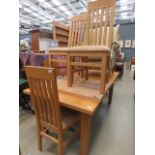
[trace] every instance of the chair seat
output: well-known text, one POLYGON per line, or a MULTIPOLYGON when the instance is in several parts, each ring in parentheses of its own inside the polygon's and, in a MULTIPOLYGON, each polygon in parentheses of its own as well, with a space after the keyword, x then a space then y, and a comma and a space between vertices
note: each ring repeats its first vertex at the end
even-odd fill
POLYGON ((75 123, 76 125, 79 120, 80 122, 80 114, 78 112, 65 108, 63 108, 62 111, 62 127, 64 132, 74 125, 75 123))
POLYGON ((110 48, 108 46, 98 45, 94 45, 90 46, 88 45, 86 46, 80 46, 70 47, 66 47, 54 48, 50 49, 51 53, 52 51, 55 52, 111 52, 110 48))

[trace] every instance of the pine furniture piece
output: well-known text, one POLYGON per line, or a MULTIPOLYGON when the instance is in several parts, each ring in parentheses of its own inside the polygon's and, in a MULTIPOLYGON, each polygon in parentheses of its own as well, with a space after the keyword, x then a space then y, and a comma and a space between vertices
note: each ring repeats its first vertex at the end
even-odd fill
MULTIPOLYGON (((94 68, 98 68, 101 70, 100 87, 100 93, 104 93, 105 91, 105 87, 109 80, 112 71, 110 66, 111 64, 110 55, 111 57, 111 50, 113 30, 114 13, 115 7, 115 0, 99 0, 101 1, 96 1, 88 3, 87 23, 86 26, 86 41, 84 38, 84 45, 88 45, 86 46, 79 46, 64 48, 54 48, 49 51, 49 59, 51 59, 50 54, 55 55, 53 54, 66 55, 67 57, 67 61, 63 60, 64 63, 67 63, 67 70, 68 86, 71 87, 73 82, 72 73, 72 67, 78 66, 79 67, 86 67, 85 79, 87 80, 88 78, 88 67, 94 68), (75 57, 81 57, 85 58, 92 57, 97 57, 101 58, 101 63, 89 62, 87 58, 84 62, 75 62, 75 57), (104 33, 102 32, 103 28, 102 28, 104 24, 104 33), (108 42, 108 46, 104 46, 107 44, 108 42), (99 29, 101 31, 98 31, 98 27, 99 29), (95 32, 94 34, 94 30, 95 28, 95 32)), ((78 29, 79 28, 75 29, 75 23, 73 26, 73 36, 70 40, 77 44, 76 42, 76 38, 78 38, 76 34, 78 34, 78 29)), ((49 60, 49 65, 51 64, 51 60, 49 60)), ((52 60, 53 63, 57 60, 52 60)), ((59 62, 61 61, 60 59, 59 62)))
POLYGON ((130 63, 130 68, 131 70, 131 66, 134 65, 135 65, 135 57, 132 57, 130 63))
POLYGON ((80 15, 74 16, 71 18, 71 21, 69 35, 68 43, 68 47, 72 47, 86 44, 86 39, 85 41, 86 37, 85 39, 86 33, 85 35, 86 31, 87 15, 88 14, 84 14, 80 15))
POLYGON ((42 150, 42 137, 44 137, 52 141, 58 145, 58 155, 62 155, 63 153, 63 148, 78 136, 80 130, 78 128, 75 132, 71 137, 66 140, 64 138, 65 133, 72 127, 75 125, 77 125, 80 119, 80 116, 78 112, 72 110, 68 110, 63 113, 62 108, 61 110, 60 103, 58 93, 57 83, 55 69, 49 68, 26 66, 25 69, 29 85, 31 92, 31 97, 32 101, 35 111, 37 128, 38 142, 38 146, 39 150, 42 150), (51 131, 57 135, 53 136, 50 133, 51 131))
MULTIPOLYGON (((63 35, 67 33, 66 31, 69 30, 68 47, 72 47, 80 45, 83 45, 85 40, 86 24, 87 15, 86 14, 82 14, 82 15, 73 16, 71 19, 71 21, 70 28, 68 29, 63 25, 57 22, 53 22, 53 38, 56 39, 60 38, 59 35, 62 35, 64 37, 63 35), (61 34, 60 32, 59 28, 60 30, 61 28, 61 34), (64 29, 64 33, 62 30, 64 29)), ((61 63, 60 62, 64 63, 64 66, 66 66, 67 62, 67 55, 66 51, 61 51, 64 53, 58 53, 50 52, 49 50, 49 67, 53 66, 57 63, 61 63), (59 59, 55 59, 54 56, 59 56, 59 59)), ((75 72, 81 73, 82 78, 83 77, 85 68, 75 66, 77 67, 72 67, 71 72, 72 80, 73 82, 73 76, 75 72)), ((77 57, 76 57, 76 61, 81 62, 85 61, 85 58, 77 57)), ((75 58, 73 57, 72 56, 72 60, 75 61, 75 58)), ((62 49, 64 48, 59 48, 62 49)), ((66 36, 67 38, 67 35, 66 36)))
MULTIPOLYGON (((113 72, 111 77, 109 81, 109 85, 106 85, 105 93, 104 94, 100 94, 98 90, 100 86, 98 81, 91 80, 87 81, 80 81, 82 80, 78 78, 76 79, 75 77, 75 82, 72 87, 67 87, 67 82, 65 78, 61 78, 57 77, 58 89, 59 98, 60 104, 63 108, 64 107, 80 112, 81 115, 80 120, 81 124, 80 145, 80 155, 88 155, 89 153, 89 141, 91 126, 91 119, 93 115, 100 106, 100 105, 103 101, 104 97, 108 96, 105 94, 109 94, 108 100, 108 104, 111 104, 114 84, 117 78, 119 73, 115 72, 113 72)), ((24 94, 30 95, 32 94, 29 88, 24 90, 24 94)))
POLYGON ((31 31, 32 35, 32 50, 35 51, 39 51, 40 50, 39 47, 39 39, 42 38, 47 38, 52 39, 52 33, 44 31, 38 30, 33 30, 31 31))
POLYGON ((58 41, 59 45, 59 47, 67 47, 68 45, 69 30, 69 28, 63 24, 55 21, 53 21, 52 24, 53 35, 53 39, 58 41))

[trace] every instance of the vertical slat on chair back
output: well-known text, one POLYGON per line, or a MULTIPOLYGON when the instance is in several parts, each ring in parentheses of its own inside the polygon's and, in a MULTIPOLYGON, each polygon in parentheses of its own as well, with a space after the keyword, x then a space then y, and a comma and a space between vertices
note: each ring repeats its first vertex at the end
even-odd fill
POLYGON ((35 107, 35 111, 38 121, 42 127, 49 127, 55 129, 55 131, 62 129, 61 119, 60 112, 60 106, 58 100, 58 91, 56 77, 55 69, 51 68, 39 67, 26 66, 25 68, 28 81, 31 92, 32 95, 31 95, 34 107, 35 107))
POLYGON ((114 16, 115 6, 115 0, 97 0, 99 1, 89 2, 88 4, 88 8, 87 29, 87 40, 89 45, 105 45, 107 44, 110 48, 112 43, 113 29, 114 16), (103 28, 104 26, 104 30, 103 28), (106 39, 108 38, 108 40, 106 39), (107 36, 108 34, 108 37, 107 36))
POLYGON ((71 47, 85 44, 85 38, 86 28, 87 18, 86 14, 82 14, 84 15, 81 15, 73 16, 71 19, 71 21, 69 35, 68 46, 71 47))

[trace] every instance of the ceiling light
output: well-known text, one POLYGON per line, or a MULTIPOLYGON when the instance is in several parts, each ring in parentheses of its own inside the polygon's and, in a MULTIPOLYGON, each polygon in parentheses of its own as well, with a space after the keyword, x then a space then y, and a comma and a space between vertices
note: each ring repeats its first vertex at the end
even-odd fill
POLYGON ((46 1, 44 0, 37 0, 42 3, 46 1))
POLYGON ((53 7, 48 3, 46 2, 42 4, 45 4, 43 5, 49 8, 53 7))
POLYGON ((123 19, 127 19, 128 18, 128 14, 126 13, 121 13, 121 18, 123 19))
POLYGON ((31 6, 30 8, 35 11, 37 11, 37 8, 31 6))
POLYGON ((126 5, 122 5, 124 6, 120 6, 120 10, 124 10, 128 9, 128 6, 126 5))
POLYGON ((61 4, 58 0, 53 0, 51 1, 55 4, 53 5, 59 6, 57 5, 61 5, 61 4))
POLYGON ((33 13, 31 14, 38 17, 40 15, 36 13, 33 13))
POLYGON ((59 6, 59 9, 63 11, 70 17, 73 15, 68 11, 68 9, 67 8, 63 6, 59 6))
POLYGON ((50 20, 44 20, 42 23, 46 24, 45 23, 47 24, 50 23, 54 20, 54 16, 53 18, 52 16, 50 20))
POLYGON ((23 4, 27 6, 32 6, 30 4, 24 1, 23 4))
POLYGON ((129 1, 127 0, 121 0, 118 2, 123 3, 127 3, 129 1))
POLYGON ((23 9, 27 12, 32 12, 30 9, 26 8, 23 9))
POLYGON ((22 4, 19 3, 19 8, 22 8, 22 4))
POLYGON ((87 2, 85 0, 81 0, 80 3, 85 7, 87 7, 87 2))

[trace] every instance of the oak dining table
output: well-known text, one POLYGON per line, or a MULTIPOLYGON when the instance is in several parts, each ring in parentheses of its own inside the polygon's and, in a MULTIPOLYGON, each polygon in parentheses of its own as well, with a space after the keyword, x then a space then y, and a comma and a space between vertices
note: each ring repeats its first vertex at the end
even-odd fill
MULTIPOLYGON (((58 77, 57 80, 59 97, 59 101, 61 105, 61 106, 80 112, 81 116, 81 121, 80 146, 80 155, 88 155, 89 153, 89 142, 91 126, 91 119, 97 108, 99 108, 102 103, 103 99, 105 98, 106 94, 110 94, 108 96, 108 104, 111 104, 112 100, 113 90, 114 84, 119 74, 118 72, 113 72, 111 78, 110 77, 109 83, 106 84, 105 93, 101 94, 100 94, 99 90, 100 86, 100 81, 94 80, 84 80, 77 78, 75 78, 75 80, 72 86, 73 87, 68 87, 66 77, 58 77)), ((26 89, 22 91, 27 95, 31 95, 31 92, 29 88, 26 89)))

